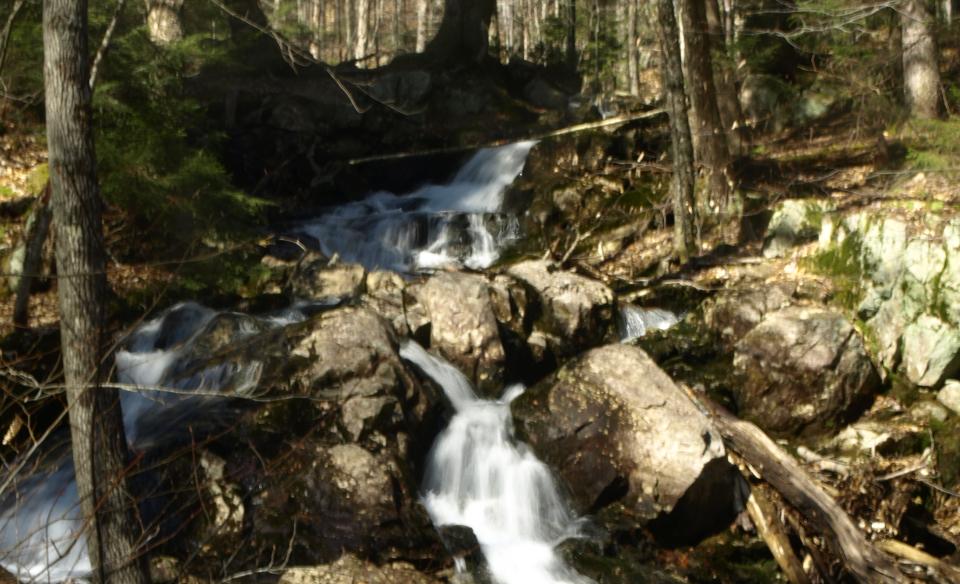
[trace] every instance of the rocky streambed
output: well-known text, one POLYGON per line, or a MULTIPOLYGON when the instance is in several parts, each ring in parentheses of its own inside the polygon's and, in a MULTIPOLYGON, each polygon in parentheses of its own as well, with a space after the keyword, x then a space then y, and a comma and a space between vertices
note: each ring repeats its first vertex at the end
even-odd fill
MULTIPOLYGON (((493 230, 516 197, 530 198, 516 224, 545 233, 574 210, 562 195, 570 185, 533 189, 530 168, 501 205, 455 208, 465 219, 432 224, 427 211, 449 218, 452 209, 431 206, 452 191, 423 189, 411 206, 384 196, 341 222, 354 232, 371 223, 392 237, 377 242, 404 253, 367 266, 342 260, 322 239, 342 226, 330 218, 299 231, 318 240, 321 251, 301 252, 279 247, 262 259, 289 309, 254 316, 179 303, 120 340, 118 379, 130 386, 163 386, 127 393, 128 440, 142 461, 135 482, 156 581, 218 581, 257 576, 287 582, 570 582, 775 581, 798 566, 810 581, 839 581, 853 574, 839 539, 731 439, 730 426, 709 404, 719 402, 781 443, 770 443, 851 520, 856 537, 918 579, 950 581, 960 533, 956 384, 960 347, 953 347, 957 219, 945 215, 919 233, 892 212, 880 220, 837 209, 795 213, 785 204, 771 222, 765 255, 742 253, 680 275, 630 286, 585 263, 511 256, 471 264, 481 246, 505 242, 493 230), (393 227, 402 213, 419 216, 409 232, 393 227), (401 269, 438 257, 429 274, 401 269), (855 285, 840 276, 855 269, 855 285), (919 552, 906 559, 900 544, 919 552)), ((24 478, 0 511, 0 563, 15 576, 59 579, 83 575, 85 548, 73 543, 79 523, 62 451, 50 451, 32 479, 24 478), (23 504, 53 490, 55 521, 46 508, 23 504)), ((657 233, 603 228, 594 231, 608 236, 607 255, 657 233)), ((601 185, 589 201, 603 201, 601 185)))

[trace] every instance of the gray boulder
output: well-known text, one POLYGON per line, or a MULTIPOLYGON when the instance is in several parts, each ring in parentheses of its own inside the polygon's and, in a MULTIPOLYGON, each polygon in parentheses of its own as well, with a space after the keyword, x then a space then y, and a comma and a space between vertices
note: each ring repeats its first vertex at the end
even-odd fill
POLYGON ((634 519, 651 520, 659 514, 670 511, 713 462, 725 463, 725 453, 721 438, 705 415, 698 410, 678 386, 640 348, 617 344, 594 349, 566 365, 551 378, 533 387, 513 402, 512 410, 519 433, 531 445, 538 455, 556 470, 568 486, 580 510, 592 512, 619 500, 634 519))
POLYGON ((482 276, 463 273, 443 272, 433 276, 421 285, 414 288, 411 293, 419 302, 430 325, 430 346, 461 370, 475 385, 483 393, 497 394, 502 388, 502 380, 505 352, 499 336, 498 323, 491 298, 491 288, 482 276))
POLYGON ((291 279, 290 290, 293 295, 298 298, 306 298, 336 302, 350 300, 357 297, 365 290, 366 282, 366 270, 358 264, 337 263, 331 266, 328 259, 321 257, 305 260, 298 268, 291 279))
POLYGON ((816 240, 821 230, 821 225, 824 214, 832 209, 832 205, 827 201, 812 199, 789 199, 780 202, 775 209, 768 225, 762 253, 767 257, 782 257, 794 246, 806 241, 816 240))
POLYGON ((543 344, 558 357, 573 355, 582 350, 616 338, 615 316, 616 312, 615 294, 605 284, 556 267, 547 261, 526 261, 511 266, 506 273, 523 283, 528 289, 528 296, 536 301, 538 310, 531 335, 531 344, 543 344))
POLYGON ((773 434, 790 434, 804 432, 816 432, 838 427, 844 421, 867 405, 880 384, 880 379, 866 352, 862 339, 845 317, 839 313, 825 308, 792 307, 770 314, 736 345, 734 365, 743 378, 734 391, 740 415, 773 434))

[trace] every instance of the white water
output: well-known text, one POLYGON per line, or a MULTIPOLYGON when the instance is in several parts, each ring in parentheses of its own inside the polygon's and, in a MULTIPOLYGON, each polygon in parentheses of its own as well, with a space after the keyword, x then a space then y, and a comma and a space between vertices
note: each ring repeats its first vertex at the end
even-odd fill
POLYGON ((645 308, 630 304, 621 306, 619 323, 621 342, 627 342, 644 336, 650 331, 658 330, 662 331, 670 329, 680 321, 680 316, 673 312, 659 308, 645 308))
POLYGON ((403 196, 384 191, 372 194, 361 201, 340 206, 329 213, 304 223, 298 230, 318 240, 322 252, 331 256, 336 253, 345 261, 359 263, 369 268, 388 268, 403 272, 435 269, 452 266, 465 266, 476 269, 488 267, 498 259, 502 245, 518 236, 517 219, 500 214, 504 191, 521 172, 534 141, 524 141, 496 148, 481 149, 463 166, 449 183, 443 185, 429 184, 403 196))
POLYGON ((593 581, 578 574, 565 564, 554 548, 564 540, 578 536, 581 521, 571 511, 561 496, 550 470, 524 444, 514 440, 509 403, 523 392, 522 385, 507 387, 501 400, 493 401, 478 398, 465 377, 453 366, 429 354, 412 340, 401 346, 400 355, 413 363, 442 387, 456 412, 446 428, 437 438, 429 455, 423 501, 435 525, 465 525, 473 530, 480 544, 492 577, 499 584, 585 584, 593 581))
MULTIPOLYGON (((221 392, 225 395, 244 395, 257 385, 262 365, 255 361, 221 363, 210 366, 197 365, 206 355, 191 352, 218 325, 231 325, 229 340, 234 341, 306 318, 300 305, 274 315, 255 317, 234 313, 221 313, 191 302, 176 304, 156 318, 141 325, 125 341, 115 356, 118 383, 147 388, 168 388, 178 390, 175 394, 152 390, 121 392, 121 402, 128 445, 141 451, 186 429, 186 421, 216 417, 226 401, 214 396, 189 395, 189 392, 221 392)), ((24 581, 57 582, 87 578, 91 568, 85 540, 80 535, 82 524, 73 466, 69 456, 63 456, 52 470, 39 472, 15 483, 13 492, 0 501, 0 566, 24 581)))

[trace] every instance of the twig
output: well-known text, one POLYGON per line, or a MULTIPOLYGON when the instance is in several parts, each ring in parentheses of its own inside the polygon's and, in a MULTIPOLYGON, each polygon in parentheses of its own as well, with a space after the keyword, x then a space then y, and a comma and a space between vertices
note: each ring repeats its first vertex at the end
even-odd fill
POLYGON ((111 20, 107 28, 104 33, 101 43, 92 62, 89 79, 89 86, 92 91, 95 88, 99 67, 110 45, 114 31, 126 2, 126 0, 117 0, 117 4, 111 20))

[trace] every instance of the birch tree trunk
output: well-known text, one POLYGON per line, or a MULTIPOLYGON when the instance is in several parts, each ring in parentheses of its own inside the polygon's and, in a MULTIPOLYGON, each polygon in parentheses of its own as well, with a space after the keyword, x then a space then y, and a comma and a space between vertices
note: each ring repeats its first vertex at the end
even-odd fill
POLYGON ((656 0, 657 20, 657 32, 660 44, 662 61, 661 68, 665 101, 671 122, 671 135, 673 164, 674 253, 682 263, 686 263, 697 248, 693 230, 696 220, 696 209, 694 191, 693 149, 691 141, 680 51, 680 35, 672 0, 656 0))
POLYGON ((906 104, 912 116, 920 118, 935 118, 939 116, 940 78, 934 34, 934 24, 926 0, 905 0, 900 11, 902 34, 904 89, 906 104))
POLYGON ((62 353, 76 479, 94 582, 136 584, 149 582, 138 548, 131 508, 132 498, 126 488, 125 478, 127 455, 118 391, 98 386, 103 372, 103 358, 106 280, 101 218, 101 205, 96 178, 87 46, 87 4, 85 0, 45 0, 43 14, 45 102, 52 210, 55 228, 62 353))
POLYGON ((359 61, 368 55, 368 41, 369 19, 370 0, 357 0, 356 7, 356 21, 354 53, 354 58, 359 61))
POLYGON ((416 0, 417 29, 416 40, 416 52, 421 53, 425 50, 427 41, 427 16, 428 0, 416 0))

